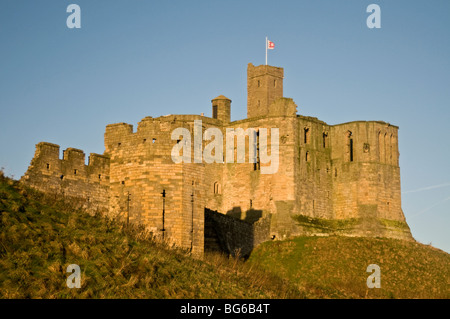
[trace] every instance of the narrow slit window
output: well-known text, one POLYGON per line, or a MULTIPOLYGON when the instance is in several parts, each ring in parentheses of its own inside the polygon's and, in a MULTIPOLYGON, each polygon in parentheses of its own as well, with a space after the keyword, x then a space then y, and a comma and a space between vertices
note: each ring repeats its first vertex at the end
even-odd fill
POLYGON ((325 131, 323 134, 323 148, 326 148, 328 145, 328 140, 327 142, 328 135, 325 131))
POLYGON ((213 105, 213 118, 216 119, 217 119, 218 115, 218 110, 217 105, 213 105))
POLYGON ((253 170, 255 171, 260 170, 260 156, 259 139, 259 131, 257 131, 256 134, 256 161, 257 162, 253 163, 253 170))
POLYGON ((304 128, 304 143, 307 144, 309 143, 310 139, 310 129, 308 128, 304 128))
POLYGON ((353 162, 353 139, 350 139, 349 142, 349 148, 350 162, 353 162))

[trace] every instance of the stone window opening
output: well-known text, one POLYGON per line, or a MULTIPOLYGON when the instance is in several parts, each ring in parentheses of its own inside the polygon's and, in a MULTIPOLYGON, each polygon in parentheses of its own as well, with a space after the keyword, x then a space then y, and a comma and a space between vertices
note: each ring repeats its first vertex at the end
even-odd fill
POLYGON ((250 209, 252 209, 252 199, 250 199, 250 209))
POLYGON ((329 147, 328 146, 328 134, 329 133, 325 132, 323 134, 323 148, 329 147))
POLYGON ((257 162, 253 163, 253 170, 256 171, 260 170, 260 156, 259 141, 259 130, 257 130, 256 133, 256 161, 257 162))
POLYGON ((46 169, 49 170, 50 169, 50 165, 48 162, 46 165, 46 169))
POLYGON ((352 133, 351 131, 347 131, 348 147, 348 161, 353 162, 354 158, 353 149, 353 142, 352 133))
POLYGON ((143 141, 143 143, 146 143, 147 139, 144 138, 143 141))
POLYGON ((349 142, 349 148, 350 162, 353 162, 354 158, 353 157, 353 139, 350 139, 349 142))
POLYGON ((274 85, 272 86, 276 87, 277 81, 276 83, 276 79, 275 78, 273 83, 274 85))
POLYGON ((304 129, 304 142, 305 144, 309 144, 310 140, 310 129, 306 127, 304 129))
POLYGON ((77 175, 77 169, 74 169, 74 175, 77 175))
POLYGON ((118 147, 122 146, 121 145, 120 141, 118 144, 118 147))
POLYGON ((218 118, 218 109, 217 105, 213 105, 213 111, 212 109, 213 113, 213 118, 216 119, 218 118))
POLYGON ((98 174, 98 179, 101 180, 101 174, 98 174))
POLYGON ((310 159, 310 156, 308 150, 305 154, 305 159, 307 163, 310 159))
POLYGON ((156 138, 153 138, 152 141, 152 143, 155 143, 156 142, 156 138))
POLYGON ((260 87, 261 85, 261 84, 260 80, 257 80, 257 86, 260 87))
POLYGON ((64 175, 60 175, 60 179, 63 180, 64 179, 64 175))
POLYGON ((215 182, 214 185, 214 194, 219 195, 217 194, 221 194, 221 188, 219 183, 217 182, 215 182))

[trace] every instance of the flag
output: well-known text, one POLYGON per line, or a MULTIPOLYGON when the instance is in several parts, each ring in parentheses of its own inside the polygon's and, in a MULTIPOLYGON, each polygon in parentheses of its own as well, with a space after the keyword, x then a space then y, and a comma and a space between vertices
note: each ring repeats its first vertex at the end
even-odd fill
POLYGON ((269 39, 267 42, 267 49, 274 49, 275 45, 273 41, 272 43, 269 39))

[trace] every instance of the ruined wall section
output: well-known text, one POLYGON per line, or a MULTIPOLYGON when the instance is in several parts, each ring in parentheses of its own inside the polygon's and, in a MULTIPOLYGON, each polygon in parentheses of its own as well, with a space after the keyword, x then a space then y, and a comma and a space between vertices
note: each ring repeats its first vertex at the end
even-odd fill
POLYGON ((88 165, 85 165, 85 153, 79 149, 71 148, 66 149, 63 153, 63 158, 59 159, 60 146, 55 144, 45 142, 37 143, 35 154, 27 171, 21 179, 25 184, 49 194, 53 194, 65 197, 67 199, 73 199, 76 204, 90 212, 107 212, 109 203, 109 157, 93 153, 90 154, 88 165))

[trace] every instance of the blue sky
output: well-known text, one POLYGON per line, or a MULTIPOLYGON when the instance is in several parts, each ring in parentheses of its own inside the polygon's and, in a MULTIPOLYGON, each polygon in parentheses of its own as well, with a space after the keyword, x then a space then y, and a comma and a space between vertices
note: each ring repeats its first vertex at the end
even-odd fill
POLYGON ((222 94, 232 99, 232 120, 246 118, 246 68, 248 63, 263 64, 265 57, 264 42, 267 35, 275 44, 275 49, 269 52, 269 63, 285 69, 284 96, 293 98, 297 105, 299 114, 317 117, 330 124, 359 120, 382 120, 399 126, 400 160, 402 187, 402 207, 414 237, 419 241, 450 252, 450 171, 448 167, 450 156, 450 0, 420 1, 333 0, 303 1, 137 1, 113 0, 32 1, 0 0, 0 165, 8 174, 18 178, 23 175, 34 153, 36 142, 45 141, 61 145, 61 149, 72 147, 83 149, 86 154, 104 152, 103 135, 106 124, 124 122, 136 125, 143 117, 170 114, 204 114, 211 117, 210 99, 222 94), (81 29, 70 29, 66 27, 67 7, 71 2, 81 6, 81 29), (381 29, 368 29, 366 8, 373 2, 381 7, 381 29))

